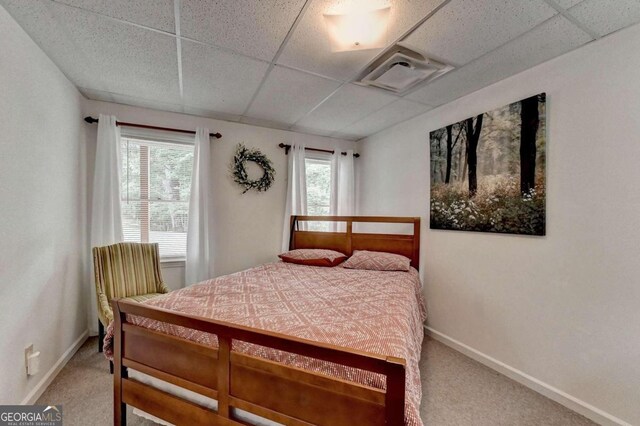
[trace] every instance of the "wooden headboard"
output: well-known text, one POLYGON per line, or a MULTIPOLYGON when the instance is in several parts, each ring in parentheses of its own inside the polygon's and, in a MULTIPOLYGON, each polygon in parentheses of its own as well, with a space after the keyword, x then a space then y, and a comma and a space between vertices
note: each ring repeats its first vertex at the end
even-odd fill
POLYGON ((291 228, 289 249, 317 248, 336 250, 350 256, 354 250, 381 251, 403 255, 411 259, 411 266, 417 269, 419 268, 420 234, 420 217, 388 217, 366 216, 292 216, 290 224, 291 228), (353 233, 353 223, 413 224, 413 234, 353 233), (299 230, 299 222, 328 222, 341 222, 346 223, 346 232, 327 232, 299 230))

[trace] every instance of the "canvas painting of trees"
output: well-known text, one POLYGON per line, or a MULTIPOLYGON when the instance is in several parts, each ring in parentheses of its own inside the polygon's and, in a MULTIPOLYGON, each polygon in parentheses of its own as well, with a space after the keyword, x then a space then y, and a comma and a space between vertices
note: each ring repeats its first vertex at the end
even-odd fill
POLYGON ((491 111, 484 113, 430 132, 430 156, 431 178, 430 229, 438 229, 536 235, 545 235, 546 101, 545 92, 491 111))

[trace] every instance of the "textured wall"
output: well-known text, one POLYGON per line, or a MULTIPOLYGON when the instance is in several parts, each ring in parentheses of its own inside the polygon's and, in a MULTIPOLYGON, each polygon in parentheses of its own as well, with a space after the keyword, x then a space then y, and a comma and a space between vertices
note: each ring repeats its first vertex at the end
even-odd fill
POLYGON ((441 333, 631 424, 640 424, 637 393, 640 388, 640 289, 639 283, 640 233, 637 223, 640 201, 638 186, 640 150, 640 82, 638 75, 640 56, 629 52, 640 52, 640 26, 635 26, 476 92, 361 141, 359 214, 421 215, 423 219, 422 271, 429 311, 429 326, 441 333), (429 131, 468 117, 541 92, 547 92, 547 237, 531 237, 428 230, 429 173, 429 131))
POLYGON ((88 258, 85 251, 86 239, 85 135, 81 122, 81 96, 75 88, 7 13, 0 7, 0 160, 0 340, 0 404, 20 403, 73 344, 87 330, 85 265, 88 258), (32 342, 41 353, 41 372, 27 379, 24 363, 24 348, 32 342))
MULTIPOLYGON (((165 112, 110 103, 87 100, 84 107, 85 113, 95 116, 101 113, 113 114, 120 120, 162 126, 189 129, 207 126, 210 130, 222 133, 221 139, 211 141, 211 166, 212 214, 210 226, 214 250, 212 275, 216 276, 231 273, 277 259, 281 246, 283 218, 286 191, 287 161, 284 150, 278 147, 278 143, 304 142, 308 147, 348 149, 355 147, 355 142, 223 121, 182 114, 165 112), (276 170, 276 178, 272 187, 266 192, 251 191, 242 195, 242 188, 233 182, 228 171, 238 142, 247 146, 259 148, 273 163, 276 170)), ((165 268, 163 273, 172 289, 184 285, 180 280, 184 276, 182 268, 165 268)), ((89 149, 88 164, 91 170, 94 160, 96 126, 89 126, 87 143, 89 149)), ((90 169, 88 178, 92 180, 92 173, 90 169)))

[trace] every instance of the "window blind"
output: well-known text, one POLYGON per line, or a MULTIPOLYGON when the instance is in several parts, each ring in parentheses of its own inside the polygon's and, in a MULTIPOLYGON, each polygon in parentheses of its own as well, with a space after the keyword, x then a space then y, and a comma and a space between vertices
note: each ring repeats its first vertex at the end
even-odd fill
POLYGON ((184 258, 186 254, 186 240, 188 220, 188 214, 194 150, 193 146, 178 142, 155 141, 122 136, 121 143, 122 173, 121 178, 122 213, 123 229, 125 241, 158 243, 161 257, 165 259, 172 258, 184 258))

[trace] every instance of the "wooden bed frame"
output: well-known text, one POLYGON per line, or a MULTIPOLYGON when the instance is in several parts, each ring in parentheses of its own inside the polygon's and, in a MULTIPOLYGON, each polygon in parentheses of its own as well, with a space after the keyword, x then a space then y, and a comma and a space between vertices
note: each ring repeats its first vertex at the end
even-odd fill
POLYGON ((360 250, 381 251, 399 254, 411 259, 411 266, 419 270, 420 242, 420 217, 348 216, 292 216, 290 223, 290 250, 309 248, 324 248, 338 251, 350 256, 354 250, 360 250), (413 234, 353 233, 353 223, 413 224, 413 234), (300 222, 322 222, 324 221, 346 223, 346 232, 319 232, 298 230, 300 222))
MULTIPOLYGON (((193 316, 122 300, 113 300, 114 315, 114 425, 126 425, 126 405, 130 405, 171 423, 179 425, 247 425, 233 415, 232 407, 287 425, 330 425, 334 426, 361 425, 403 425, 405 398, 405 359, 379 355, 201 317, 193 316), (386 390, 377 389, 229 350, 234 339, 385 375, 386 390), (218 349, 132 324, 126 321, 126 315, 139 316, 218 335, 218 349), (218 401, 218 409, 214 411, 128 377, 128 367, 138 371, 218 401)), ((328 248, 351 254, 353 250, 370 250, 397 253, 409 257, 417 269, 419 260, 420 219, 396 217, 294 216, 291 221, 291 248, 328 248), (380 223, 413 223, 413 235, 353 233, 353 222, 380 223), (346 232, 318 232, 298 230, 298 223, 304 221, 346 221, 346 232)))

